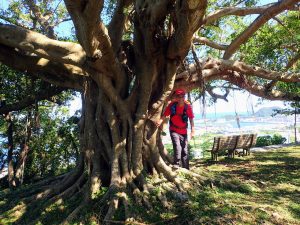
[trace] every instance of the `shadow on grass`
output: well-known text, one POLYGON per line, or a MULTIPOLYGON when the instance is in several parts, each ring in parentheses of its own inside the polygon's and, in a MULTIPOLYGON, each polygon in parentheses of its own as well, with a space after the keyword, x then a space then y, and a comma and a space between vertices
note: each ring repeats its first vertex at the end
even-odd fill
MULTIPOLYGON (((249 214, 249 220, 248 224, 260 224, 266 221, 272 224, 296 224, 289 221, 300 221, 300 153, 300 148, 294 151, 290 150, 278 150, 270 152, 256 153, 246 157, 237 157, 233 159, 225 159, 221 156, 219 161, 213 164, 205 160, 201 160, 190 162, 196 166, 206 172, 204 175, 214 178, 224 177, 225 180, 237 186, 237 188, 232 188, 218 184, 213 188, 208 185, 199 185, 199 189, 193 189, 189 190, 189 201, 182 200, 170 192, 166 193, 169 208, 165 208, 157 198, 155 192, 150 194, 149 199, 153 205, 153 211, 149 211, 143 206, 142 199, 135 199, 128 193, 128 201, 130 205, 130 210, 138 220, 146 223, 173 224, 238 224, 242 224, 247 220, 242 218, 243 214, 249 214), (277 211, 276 207, 280 207, 284 210, 282 214, 289 213, 291 217, 290 220, 283 218, 276 222, 272 213, 277 211), (176 214, 176 218, 167 220, 176 214)), ((0 192, 0 205, 1 223, 8 224, 27 224, 41 217, 40 223, 52 225, 61 223, 82 201, 82 196, 75 199, 70 198, 61 204, 53 204, 49 206, 45 203, 40 202, 39 204, 30 206, 26 205, 21 209, 16 208, 21 204, 20 197, 29 189, 25 187, 11 193, 4 192, 0 192)), ((97 205, 93 208, 87 207, 77 216, 76 221, 87 221, 83 224, 89 224, 89 218, 94 216, 102 222, 108 205, 97 205), (97 215, 93 215, 95 211, 97 215)), ((125 221, 125 216, 124 209, 121 203, 115 215, 114 221, 125 221)))
POLYGON ((54 204, 50 205, 43 201, 38 201, 33 204, 29 201, 24 202, 22 196, 25 194, 24 191, 28 191, 32 185, 28 185, 30 186, 20 188, 12 192, 7 193, 7 191, 1 191, 0 200, 1 203, 0 208, 0 218, 1 224, 27 224, 31 223, 36 224, 36 223, 53 225, 55 224, 59 224, 64 221, 69 214, 80 204, 82 199, 81 197, 74 199, 70 198, 66 200, 63 204, 54 204))
POLYGON ((256 153, 252 153, 251 156, 241 157, 237 157, 233 159, 227 159, 220 157, 218 162, 212 163, 205 160, 198 162, 194 162, 195 167, 202 168, 208 175, 217 179, 221 177, 226 178, 227 181, 231 181, 237 188, 236 190, 232 189, 231 191, 236 195, 240 197, 240 194, 247 196, 249 198, 255 197, 255 203, 259 205, 263 205, 280 206, 287 209, 287 212, 290 213, 293 218, 299 221, 300 217, 300 167, 299 146, 297 147, 291 147, 287 149, 281 149, 256 153))

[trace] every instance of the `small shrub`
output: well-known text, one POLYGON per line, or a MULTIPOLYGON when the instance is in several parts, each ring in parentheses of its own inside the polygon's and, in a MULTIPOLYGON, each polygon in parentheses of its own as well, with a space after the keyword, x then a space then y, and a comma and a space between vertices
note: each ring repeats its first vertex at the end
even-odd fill
POLYGON ((286 140, 286 138, 285 138, 280 135, 276 133, 275 133, 272 138, 270 135, 262 136, 258 137, 257 140, 255 147, 261 147, 265 146, 274 145, 283 144, 286 140))
POLYGON ((271 136, 269 135, 264 135, 266 136, 261 136, 257 138, 257 141, 255 147, 260 147, 267 146, 271 145, 271 136))
POLYGON ((283 144, 286 140, 286 138, 281 136, 282 135, 280 135, 276 133, 276 134, 273 135, 272 140, 272 145, 274 145, 283 144))
POLYGON ((201 149, 205 150, 212 149, 213 145, 213 144, 214 143, 209 140, 205 141, 201 144, 201 149))

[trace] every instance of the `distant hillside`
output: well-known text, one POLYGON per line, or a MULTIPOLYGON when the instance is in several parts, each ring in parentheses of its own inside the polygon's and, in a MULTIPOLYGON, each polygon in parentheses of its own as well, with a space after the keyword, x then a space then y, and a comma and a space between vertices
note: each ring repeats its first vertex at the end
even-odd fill
POLYGON ((265 107, 263 108, 262 108, 256 112, 256 116, 259 117, 268 117, 272 115, 273 113, 274 115, 274 109, 279 110, 283 109, 279 107, 265 107))

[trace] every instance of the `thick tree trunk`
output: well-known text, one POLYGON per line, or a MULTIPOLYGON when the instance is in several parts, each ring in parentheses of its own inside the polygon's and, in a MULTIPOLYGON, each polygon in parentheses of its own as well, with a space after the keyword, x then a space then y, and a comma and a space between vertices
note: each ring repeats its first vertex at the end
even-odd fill
POLYGON ((7 158, 8 162, 8 177, 9 187, 11 191, 16 187, 14 176, 14 171, 13 160, 13 139, 12 126, 12 122, 10 113, 8 113, 5 117, 5 119, 7 123, 7 128, 8 146, 8 154, 7 158))
POLYGON ((24 135, 21 144, 20 149, 19 156, 17 164, 15 171, 15 182, 17 187, 21 186, 23 182, 25 162, 28 150, 28 144, 30 132, 30 125, 31 111, 31 107, 30 109, 29 107, 25 126, 24 135))
POLYGON ((297 135, 296 122, 296 116, 297 114, 296 113, 297 111, 295 106, 295 121, 294 125, 295 139, 296 144, 297 142, 297 135))

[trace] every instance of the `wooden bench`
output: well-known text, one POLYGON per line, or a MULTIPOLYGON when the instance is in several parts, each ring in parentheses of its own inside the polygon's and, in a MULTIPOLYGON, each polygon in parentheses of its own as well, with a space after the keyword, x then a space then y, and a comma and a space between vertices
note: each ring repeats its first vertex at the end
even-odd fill
POLYGON ((247 155, 250 155, 250 148, 256 144, 257 134, 247 134, 243 135, 225 136, 216 137, 214 138, 214 142, 213 146, 211 150, 207 150, 205 151, 211 152, 212 160, 214 161, 218 161, 218 152, 223 150, 227 150, 228 152, 228 157, 230 158, 234 158, 236 149, 243 149, 243 153, 247 155))
POLYGON ((243 151, 241 152, 239 152, 239 157, 243 152, 243 155, 250 155, 250 148, 254 146, 255 146, 257 139, 257 134, 246 134, 244 135, 240 135, 236 148, 237 149, 243 149, 243 151))

